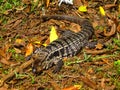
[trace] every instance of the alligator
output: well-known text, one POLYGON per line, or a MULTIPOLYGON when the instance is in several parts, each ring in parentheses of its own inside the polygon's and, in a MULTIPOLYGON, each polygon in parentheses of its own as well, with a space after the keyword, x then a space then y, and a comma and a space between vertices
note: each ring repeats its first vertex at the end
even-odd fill
POLYGON ((92 38, 92 37, 94 33, 94 29, 92 25, 88 19, 81 18, 79 17, 64 15, 44 15, 46 16, 42 16, 43 21, 46 21, 51 19, 62 20, 66 20, 72 22, 73 22, 80 25, 81 27, 81 31, 80 31, 76 33, 69 30, 66 30, 65 34, 66 36, 60 38, 52 42, 47 46, 43 48, 37 48, 33 53, 31 56, 31 58, 33 58, 35 60, 32 66, 32 69, 33 73, 37 73, 41 70, 46 70, 54 66, 55 66, 54 70, 52 71, 55 73, 59 72, 61 69, 63 65, 64 64, 62 59, 65 57, 72 57, 76 55, 80 52, 83 47, 87 46, 91 46, 93 44, 90 44, 89 39, 92 38))

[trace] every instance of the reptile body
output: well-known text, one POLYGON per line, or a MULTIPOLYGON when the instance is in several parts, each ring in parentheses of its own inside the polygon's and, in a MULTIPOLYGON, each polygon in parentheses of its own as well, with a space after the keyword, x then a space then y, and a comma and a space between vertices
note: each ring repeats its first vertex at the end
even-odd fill
POLYGON ((34 62, 32 68, 33 66, 33 72, 35 73, 39 71, 39 67, 43 70, 44 70, 48 69, 54 65, 55 65, 54 73, 55 72, 59 72, 63 64, 62 58, 63 59, 65 57, 71 57, 77 55, 80 51, 81 49, 87 45, 88 45, 89 40, 92 36, 94 34, 94 30, 92 24, 88 21, 90 20, 79 18, 80 17, 75 17, 64 15, 56 15, 52 16, 44 16, 41 18, 45 21, 50 19, 63 20, 68 20, 68 21, 76 23, 80 25, 82 29, 81 30, 81 31, 77 33, 71 32, 68 33, 70 34, 62 38, 60 38, 54 41, 44 48, 39 48, 35 50, 31 57, 36 61, 34 62))

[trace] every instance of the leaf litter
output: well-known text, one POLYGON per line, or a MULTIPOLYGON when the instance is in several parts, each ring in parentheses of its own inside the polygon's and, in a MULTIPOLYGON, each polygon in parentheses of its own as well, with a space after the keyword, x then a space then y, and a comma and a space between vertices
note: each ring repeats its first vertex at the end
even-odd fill
MULTIPOLYGON (((22 0, 22 2, 27 4, 26 8, 18 11, 12 10, 12 12, 9 12, 9 17, 6 13, 5 19, 7 20, 5 25, 1 19, 0 27, 1 31, 0 32, 0 71, 0 75, 1 89, 24 89, 22 90, 30 89, 28 90, 50 89, 57 90, 66 89, 70 90, 69 87, 73 88, 75 84, 76 85, 81 85, 80 89, 88 90, 89 89, 96 89, 100 90, 102 89, 109 90, 120 89, 119 83, 120 83, 119 75, 120 75, 118 66, 114 66, 114 62, 120 60, 120 49, 119 45, 120 29, 120 22, 119 17, 120 19, 119 1, 115 0, 113 2, 105 0, 106 1, 92 1, 76 0, 76 2, 81 1, 77 5, 73 4, 74 5, 69 5, 62 3, 60 7, 58 7, 57 0, 53 1, 42 1, 38 2, 37 6, 30 6, 34 3, 26 0, 22 0), (66 14, 74 16, 80 16, 84 18, 89 18, 93 25, 95 30, 95 34, 92 39, 93 41, 97 41, 99 42, 95 49, 91 49, 85 48, 81 51, 79 55, 75 56, 78 58, 70 58, 65 60, 64 62, 72 62, 76 61, 76 62, 68 65, 64 65, 62 69, 59 73, 55 74, 52 73, 52 69, 55 67, 45 71, 39 75, 32 74, 31 65, 34 60, 26 61, 24 57, 31 53, 38 47, 42 47, 43 44, 49 44, 50 42, 49 38, 50 34, 50 27, 55 26, 58 33, 58 37, 62 36, 62 32, 66 30, 71 30, 72 26, 72 31, 77 32, 80 30, 79 25, 77 26, 70 22, 63 20, 50 20, 43 23, 40 17, 44 11, 47 15, 62 14, 62 15, 66 14), (83 5, 87 6, 87 12, 77 12, 78 8, 83 5), (104 12, 107 13, 103 16, 100 14, 99 9, 100 6, 104 7, 104 12), (17 77, 12 77, 16 74, 22 74, 25 78, 18 79, 17 77), (30 50, 25 48, 30 46, 30 50), (47 6, 44 6, 45 4, 47 2, 47 6), (42 10, 43 6, 46 8, 42 10), (40 43, 34 43, 38 41, 40 43), (31 45, 29 46, 29 44, 33 44, 31 45)), ((74 88, 73 90, 78 90, 74 88)))

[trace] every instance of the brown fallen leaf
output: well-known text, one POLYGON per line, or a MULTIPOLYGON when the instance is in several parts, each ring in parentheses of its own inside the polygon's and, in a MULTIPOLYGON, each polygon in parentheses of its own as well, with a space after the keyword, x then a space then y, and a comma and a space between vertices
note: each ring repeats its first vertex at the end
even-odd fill
POLYGON ((25 9, 24 7, 24 12, 29 13, 31 10, 31 5, 29 4, 25 9))
POLYGON ((87 72, 91 74, 94 73, 93 69, 91 68, 89 68, 87 72))
POLYGON ((105 28, 104 30, 104 35, 108 37, 109 37, 115 34, 116 32, 116 24, 114 23, 111 27, 111 28, 110 32, 107 32, 105 28))
POLYGON ((102 78, 101 83, 101 88, 105 88, 105 78, 102 78))
POLYGON ((61 28, 65 28, 66 27, 65 23, 70 23, 67 21, 60 21, 52 19, 47 22, 52 26, 57 25, 61 28))
POLYGON ((77 33, 78 32, 81 30, 79 25, 74 23, 71 23, 70 27, 71 25, 70 30, 77 33))
POLYGON ((115 90, 116 86, 114 85, 110 85, 112 86, 106 86, 104 90, 115 90))
POLYGON ((47 46, 50 42, 50 37, 48 37, 48 38, 44 43, 43 45, 45 46, 46 45, 47 46))
POLYGON ((5 57, 6 57, 6 52, 5 54, 4 50, 0 49, 0 56, 5 57))
POLYGON ((14 25, 10 28, 14 28, 22 22, 22 19, 18 20, 13 24, 14 25))
POLYGON ((112 4, 106 4, 105 7, 105 9, 110 9, 108 8, 116 7, 118 5, 112 4))
POLYGON ((8 88, 3 86, 3 87, 0 88, 0 90, 8 90, 8 88))
POLYGON ((82 0, 73 0, 74 6, 78 7, 82 5, 82 0))
POLYGON ((16 53, 21 53, 23 51, 19 50, 21 49, 15 48, 14 49, 16 53))
POLYGON ((0 87, 4 85, 5 82, 14 76, 15 76, 15 72, 18 73, 21 71, 22 71, 33 63, 35 61, 32 59, 24 63, 18 68, 17 68, 13 71, 9 73, 9 74, 2 78, 2 80, 0 82, 0 87))
POLYGON ((96 46, 95 47, 95 48, 100 50, 101 49, 103 48, 103 44, 99 43, 98 42, 96 46))
POLYGON ((10 64, 6 59, 2 58, 3 59, 0 58, 1 59, 0 62, 6 65, 10 65, 10 64))
POLYGON ((120 23, 117 27, 117 31, 120 32, 120 23))
POLYGON ((8 52, 9 47, 10 49, 10 44, 6 44, 3 48, 0 49, 0 62, 4 64, 9 65, 13 63, 14 62, 9 61, 12 55, 12 53, 8 52))
POLYGON ((103 60, 106 64, 111 65, 109 62, 109 59, 107 58, 102 58, 102 62, 103 60))
POLYGON ((13 62, 9 61, 9 60, 12 55, 13 54, 11 54, 7 55, 4 59, 4 57, 0 58, 0 62, 4 64, 9 65, 13 64, 13 62), (7 57, 7 58, 6 59, 6 57, 7 57))
POLYGON ((98 88, 97 87, 96 83, 88 78, 84 76, 82 76, 80 77, 82 81, 90 87, 94 89, 98 88))
POLYGON ((53 81, 50 81, 50 83, 54 88, 54 90, 61 90, 57 83, 53 81))
POLYGON ((31 0, 22 0, 22 4, 23 3, 28 5, 29 4, 31 4, 31 0))
POLYGON ((117 0, 114 0, 114 4, 116 4, 117 0))
POLYGON ((30 56, 28 55, 32 54, 33 50, 33 46, 32 43, 30 43, 26 46, 26 50, 25 57, 30 56))
POLYGON ((2 27, 6 27, 6 26, 15 22, 18 20, 19 20, 23 17, 21 16, 18 17, 7 22, 7 24, 6 24, 2 27))

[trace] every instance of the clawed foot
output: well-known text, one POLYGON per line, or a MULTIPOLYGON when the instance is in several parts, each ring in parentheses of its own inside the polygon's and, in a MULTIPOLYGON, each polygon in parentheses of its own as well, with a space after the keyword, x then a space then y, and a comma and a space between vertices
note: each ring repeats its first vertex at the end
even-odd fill
POLYGON ((62 60, 59 60, 55 66, 55 70, 54 68, 53 73, 58 73, 61 69, 63 65, 64 64, 62 60))

